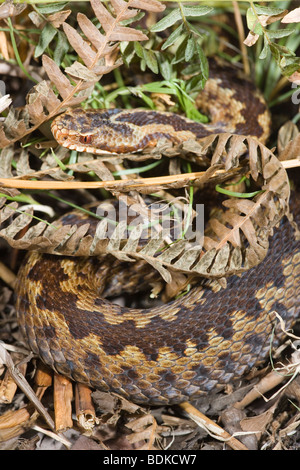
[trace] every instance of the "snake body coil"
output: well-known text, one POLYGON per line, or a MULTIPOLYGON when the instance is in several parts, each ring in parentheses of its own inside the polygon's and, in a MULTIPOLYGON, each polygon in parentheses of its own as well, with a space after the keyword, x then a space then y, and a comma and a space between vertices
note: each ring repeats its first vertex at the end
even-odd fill
MULTIPOLYGON (((274 310, 284 319, 286 328, 291 327, 300 311, 298 297, 300 293, 300 243, 295 239, 292 227, 284 218, 272 238, 267 258, 260 265, 238 277, 230 277, 227 288, 214 292, 208 288, 196 287, 188 294, 163 306, 142 310, 126 308, 113 304, 101 297, 113 265, 120 263, 120 269, 125 269, 121 262, 105 258, 84 258, 60 257, 32 252, 26 257, 18 276, 16 306, 22 331, 32 351, 59 373, 103 391, 112 390, 138 403, 158 405, 178 403, 212 390, 240 377, 254 365, 262 363, 269 351, 271 333, 274 326, 274 310)), ((96 153, 137 151, 163 136, 175 141, 227 130, 256 136, 264 140, 268 133, 268 115, 262 99, 251 85, 225 69, 221 78, 213 77, 204 95, 214 101, 216 109, 210 125, 197 124, 173 114, 138 111, 69 111, 55 120, 52 127, 55 136, 62 145, 96 153), (220 121, 221 110, 227 121, 220 121)), ((294 202, 292 208, 296 221, 300 222, 300 205, 294 202)), ((274 345, 283 338, 283 333, 276 327, 274 345)), ((65 215, 61 222, 67 224, 68 218, 76 215, 65 215)))

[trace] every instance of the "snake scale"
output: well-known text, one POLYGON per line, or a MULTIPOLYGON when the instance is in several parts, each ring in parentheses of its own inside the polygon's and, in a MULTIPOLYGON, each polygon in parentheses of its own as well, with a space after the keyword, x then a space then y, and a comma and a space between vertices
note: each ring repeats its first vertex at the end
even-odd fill
MULTIPOLYGON (((129 281, 136 279, 121 261, 106 257, 72 258, 31 252, 26 257, 19 271, 16 292, 16 305, 20 327, 32 351, 57 372, 74 380, 104 391, 113 391, 137 403, 155 405, 180 403, 220 387, 239 378, 254 365, 262 364, 269 352, 271 335, 274 327, 274 310, 284 319, 286 328, 291 328, 300 312, 298 297, 300 293, 300 243, 296 240, 292 226, 284 218, 272 237, 268 254, 264 261, 241 276, 229 278, 227 288, 215 292, 197 285, 188 294, 161 306, 144 309, 126 308, 112 303, 102 296, 107 282, 114 283, 114 271, 129 281)), ((135 152, 155 145, 158 139, 163 137, 177 143, 190 138, 199 138, 216 132, 231 132, 255 136, 265 142, 269 133, 270 121, 264 100, 251 82, 246 80, 231 67, 222 67, 221 73, 212 61, 210 65, 210 77, 204 90, 197 99, 197 105, 209 113, 212 122, 205 124, 197 123, 175 114, 140 110, 68 110, 53 121, 52 131, 58 143, 71 149, 101 154, 135 152)), ((290 203, 296 222, 300 222, 300 206, 294 196, 290 203)), ((69 213, 60 219, 61 224, 76 223, 76 213, 69 213)), ((283 339, 284 333, 276 325, 274 345, 283 339)), ((140 272, 146 284, 148 277, 140 272)), ((83 222, 93 222, 87 218, 83 222)))

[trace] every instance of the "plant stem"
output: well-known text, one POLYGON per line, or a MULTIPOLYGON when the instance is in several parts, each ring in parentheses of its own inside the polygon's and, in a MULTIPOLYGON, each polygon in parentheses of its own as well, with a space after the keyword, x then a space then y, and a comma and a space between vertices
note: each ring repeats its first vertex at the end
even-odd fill
POLYGON ((242 55, 242 58, 244 69, 245 74, 249 76, 250 74, 250 67, 248 58, 247 49, 246 45, 244 43, 245 37, 243 23, 242 18, 239 7, 237 1, 233 1, 234 13, 235 20, 237 27, 239 38, 239 42, 242 55))
POLYGON ((7 18, 7 22, 8 22, 11 40, 12 45, 16 59, 17 62, 20 68, 27 77, 32 81, 36 83, 38 83, 38 81, 31 76, 27 71, 23 64, 19 54, 15 38, 14 33, 14 29, 10 18, 7 18))
POLYGON ((182 8, 181 1, 179 1, 178 4, 181 14, 184 25, 186 30, 190 33, 191 33, 189 25, 186 19, 182 8))

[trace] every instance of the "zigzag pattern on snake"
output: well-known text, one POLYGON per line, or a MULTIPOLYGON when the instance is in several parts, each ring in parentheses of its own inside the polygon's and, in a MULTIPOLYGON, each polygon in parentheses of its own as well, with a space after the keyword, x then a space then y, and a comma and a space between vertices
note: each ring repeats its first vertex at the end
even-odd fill
MULTIPOLYGON (((214 292, 208 288, 196 287, 188 294, 163 306, 141 310, 121 307, 102 298, 107 281, 113 282, 112 273, 114 269, 124 272, 124 263, 106 257, 86 258, 59 257, 33 252, 26 257, 18 276, 16 307, 22 331, 31 349, 47 364, 59 373, 77 381, 105 391, 114 391, 137 403, 157 405, 178 403, 200 395, 239 378, 255 364, 261 364, 268 355, 275 311, 284 319, 287 329, 292 326, 300 311, 298 299, 300 292, 300 243, 296 240, 291 225, 284 219, 272 238, 267 258, 259 265, 241 276, 230 278, 226 289, 214 292)), ((227 130, 254 135, 264 140, 269 132, 268 113, 261 97, 251 84, 225 68, 220 78, 212 78, 203 96, 223 100, 209 125, 198 124, 172 114, 140 111, 68 111, 54 121, 52 128, 58 142, 70 148, 84 149, 96 153, 138 151, 146 144, 151 146, 162 135, 172 140, 189 138, 227 130), (247 119, 247 103, 256 103, 247 119), (224 101, 235 108, 234 123, 231 108, 224 106, 224 101), (220 121, 221 109, 230 121, 220 121), (131 130, 129 138, 124 137, 125 128, 131 130)), ((299 205, 294 198, 292 208, 296 221, 300 222, 299 205)), ((276 327, 274 346, 283 338, 283 333, 276 327)), ((68 214, 61 219, 61 223, 67 224, 70 217, 77 216, 68 214)))

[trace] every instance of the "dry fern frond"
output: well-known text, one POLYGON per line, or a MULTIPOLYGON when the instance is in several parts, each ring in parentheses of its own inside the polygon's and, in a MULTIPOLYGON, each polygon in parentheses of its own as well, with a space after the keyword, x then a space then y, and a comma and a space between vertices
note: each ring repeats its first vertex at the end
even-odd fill
POLYGON ((68 40, 83 63, 76 61, 63 72, 50 57, 43 55, 42 60, 44 69, 49 78, 51 83, 45 80, 37 84, 27 97, 27 103, 21 112, 11 107, 7 117, 0 127, 0 148, 3 148, 21 139, 35 130, 44 122, 53 117, 63 109, 69 106, 77 105, 85 100, 92 92, 94 84, 99 81, 101 77, 120 65, 120 61, 115 51, 118 46, 119 41, 143 41, 149 38, 140 30, 120 25, 122 21, 132 18, 137 14, 136 8, 147 11, 158 12, 165 8, 158 0, 130 0, 126 2, 122 0, 112 0, 113 13, 99 0, 91 0, 91 5, 105 33, 102 33, 83 13, 78 13, 78 23, 86 39, 65 21, 61 23, 68 40), (53 91, 54 84, 62 100, 53 91))
MULTIPOLYGON (((287 175, 280 162, 270 150, 253 138, 228 134, 220 134, 203 139, 199 144, 204 155, 211 155, 212 166, 198 178, 201 183, 216 180, 215 169, 223 171, 221 178, 230 176, 233 169, 242 168, 242 172, 248 172, 262 191, 252 200, 231 199, 224 202, 225 209, 221 218, 217 220, 211 219, 209 225, 209 235, 205 236, 203 242, 195 242, 185 238, 177 240, 173 244, 166 243, 163 234, 154 233, 141 247, 138 243, 142 232, 142 224, 136 226, 129 237, 124 236, 127 224, 122 221, 116 225, 114 232, 110 237, 105 236, 107 229, 107 220, 100 221, 94 235, 87 234, 88 224, 80 226, 65 226, 61 227, 43 222, 30 226, 32 212, 18 214, 15 201, 3 206, 0 215, 5 220, 12 215, 12 221, 9 226, 0 230, 0 235, 15 247, 66 255, 88 256, 109 253, 120 259, 130 261, 141 259, 153 266, 167 282, 171 282, 173 270, 210 278, 218 278, 243 272, 262 261, 268 249, 268 239, 273 229, 288 210, 289 190, 287 175), (246 160, 241 154, 242 146, 248 150, 249 155, 246 160), (20 236, 20 231, 26 228, 26 235, 20 236)), ((115 182, 103 181, 97 184, 110 190, 129 191, 133 189, 143 192, 149 191, 146 179, 141 179, 140 187, 129 180, 115 182)), ((186 178, 180 179, 180 175, 174 175, 170 178, 177 187, 184 187, 191 182, 186 178)), ((151 190, 161 187, 157 179, 158 185, 151 186, 151 190)), ((23 180, 15 179, 15 185, 21 184, 23 180)), ((26 182, 30 187, 40 183, 26 182)), ((51 182, 43 182, 47 185, 51 186, 51 182)), ((56 182, 57 187, 62 183, 56 182)), ((66 187, 71 183, 65 182, 66 187)), ((83 167, 77 170, 84 171, 83 167)), ((4 198, 0 202, 5 203, 4 198)))
POLYGON ((149 413, 148 413, 125 424, 133 433, 127 436, 127 440, 132 444, 136 444, 138 450, 155 450, 154 443, 156 437, 157 423, 154 417, 149 413))

